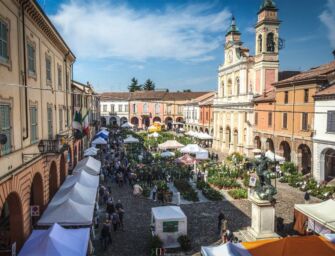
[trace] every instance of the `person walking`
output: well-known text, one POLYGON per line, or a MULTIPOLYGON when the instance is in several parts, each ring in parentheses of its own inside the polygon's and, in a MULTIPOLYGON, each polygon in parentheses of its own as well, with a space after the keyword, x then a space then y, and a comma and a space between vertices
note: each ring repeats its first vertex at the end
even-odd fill
POLYGON ((105 250, 106 250, 108 245, 108 241, 111 240, 111 237, 109 223, 107 219, 104 223, 102 228, 101 231, 100 235, 101 245, 104 251, 105 250))
POLYGON ((221 235, 220 233, 223 244, 224 243, 228 242, 227 241, 227 232, 228 228, 227 221, 226 219, 222 219, 221 224, 221 235))
POLYGON ((117 212, 116 212, 112 213, 112 215, 111 220, 112 218, 113 231, 116 232, 118 228, 120 222, 119 215, 117 212))
POLYGON ((156 201, 156 196, 158 187, 157 189, 157 185, 154 185, 152 192, 152 200, 156 201))
POLYGON ((306 191, 304 196, 305 204, 309 204, 310 200, 310 195, 308 191, 306 191))
POLYGON ((219 234, 221 231, 222 220, 226 219, 225 218, 225 216, 222 210, 218 216, 218 230, 219 234))

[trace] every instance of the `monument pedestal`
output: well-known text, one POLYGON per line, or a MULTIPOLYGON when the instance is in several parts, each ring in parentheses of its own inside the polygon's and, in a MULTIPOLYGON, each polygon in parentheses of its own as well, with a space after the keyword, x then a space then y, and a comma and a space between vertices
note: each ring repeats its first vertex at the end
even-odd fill
POLYGON ((252 225, 247 230, 242 232, 242 234, 245 233, 244 236, 247 240, 254 240, 274 238, 278 238, 280 237, 275 231, 275 208, 273 204, 269 201, 263 200, 256 198, 251 194, 249 198, 252 204, 252 210, 251 219, 252 225))

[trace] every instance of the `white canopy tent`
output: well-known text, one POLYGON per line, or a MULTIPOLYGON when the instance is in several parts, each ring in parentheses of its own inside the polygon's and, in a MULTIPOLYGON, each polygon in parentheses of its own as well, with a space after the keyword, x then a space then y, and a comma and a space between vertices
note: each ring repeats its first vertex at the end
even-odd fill
POLYGON ((100 161, 95 159, 92 157, 86 157, 77 163, 76 167, 74 168, 73 173, 79 172, 83 170, 92 175, 100 175, 101 163, 100 161))
POLYGON ((95 150, 89 149, 91 150, 85 150, 84 155, 85 157, 92 156, 96 156, 98 152, 99 151, 95 150))
POLYGON ((101 130, 95 135, 104 134, 108 136, 109 135, 109 131, 105 129, 101 130))
POLYGON ((166 151, 161 153, 161 157, 165 158, 174 157, 175 155, 175 153, 174 152, 166 151))
POLYGON ((196 159, 201 160, 205 160, 209 158, 208 154, 210 153, 208 151, 204 149, 200 149, 199 152, 196 153, 196 159))
POLYGON ((152 208, 152 218, 151 223, 154 228, 154 233, 159 236, 163 243, 164 248, 174 248, 180 246, 177 240, 180 235, 187 235, 187 217, 179 206, 162 206, 160 207, 156 207, 152 208))
POLYGON ((133 128, 133 125, 131 123, 127 122, 124 123, 120 126, 123 128, 133 128))
POLYGON ((92 141, 92 146, 96 147, 94 146, 98 145, 106 145, 107 143, 108 142, 104 139, 100 137, 98 137, 92 141))
POLYGON ((185 153, 191 154, 195 154, 202 151, 203 150, 199 145, 195 144, 189 144, 184 147, 180 148, 180 152, 185 153))
POLYGON ((167 141, 163 143, 158 145, 158 147, 160 150, 177 149, 183 147, 184 145, 175 140, 167 140, 167 141))
POLYGON ((87 205, 95 204, 97 191, 97 188, 93 188, 87 187, 78 183, 77 183, 70 187, 63 187, 63 186, 60 188, 52 199, 49 205, 57 205, 61 204, 68 199, 70 199, 77 203, 87 205))
POLYGON ((197 133, 197 135, 195 137, 201 140, 209 140, 213 139, 211 135, 210 137, 210 135, 206 133, 200 132, 201 133, 197 133))
POLYGON ((201 248, 201 252, 202 256, 251 256, 251 254, 239 243, 227 243, 222 245, 214 246, 202 246, 201 248))
MULTIPOLYGON (((281 156, 275 154, 271 151, 269 150, 265 152, 265 155, 269 160, 274 161, 281 163, 284 163, 285 162, 285 158, 281 156)), ((255 158, 259 158, 262 156, 260 155, 256 155, 255 158)))
POLYGON ((160 135, 156 132, 153 133, 148 135, 148 137, 158 138, 160 135))
POLYGON ((85 205, 77 203, 69 198, 60 204, 49 204, 49 205, 38 222, 38 225, 45 226, 49 226, 55 223, 58 223, 63 226, 87 226, 92 224, 94 208, 94 204, 90 205, 85 205))
POLYGON ((90 235, 90 228, 70 229, 66 229, 55 223, 49 229, 45 230, 34 230, 25 243, 18 256, 44 256, 48 255, 53 256, 60 256, 64 255, 69 256, 83 256, 87 255, 87 253, 90 235))
POLYGON ((78 172, 73 175, 68 176, 62 185, 61 188, 68 188, 73 186, 77 183, 78 183, 89 188, 97 188, 99 184, 99 176, 94 175, 90 175, 90 174, 84 171, 80 171, 82 172, 78 172))
POLYGON ((134 136, 129 135, 131 136, 129 136, 125 139, 124 140, 125 145, 126 144, 139 143, 139 140, 138 139, 133 137, 134 136))
POLYGON ((192 137, 195 135, 195 132, 191 131, 189 131, 184 134, 192 137))
POLYGON ((84 152, 90 151, 94 151, 98 152, 100 150, 98 148, 94 147, 91 147, 87 148, 84 152))
POLYGON ((335 232, 335 200, 330 199, 328 200, 320 203, 310 204, 295 204, 294 208, 309 218, 315 221, 330 230, 334 232, 335 232))

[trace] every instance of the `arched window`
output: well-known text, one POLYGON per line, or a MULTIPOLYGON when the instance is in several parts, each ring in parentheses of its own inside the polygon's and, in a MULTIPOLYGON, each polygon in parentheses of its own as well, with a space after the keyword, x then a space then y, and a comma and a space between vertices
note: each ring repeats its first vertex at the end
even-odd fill
POLYGON ((227 87, 228 91, 228 96, 231 96, 232 94, 232 82, 229 78, 227 87))
POLYGON ((261 33, 258 37, 258 52, 261 53, 262 53, 262 37, 261 33))
POLYGON ((272 33, 268 33, 267 38, 267 52, 274 52, 275 50, 274 34, 272 33))
POLYGON ((225 95, 224 90, 225 90, 224 86, 224 82, 222 82, 221 87, 221 93, 223 98, 225 95))
POLYGON ((238 76, 236 79, 236 95, 239 95, 240 93, 240 81, 238 76))
POLYGON ((148 113, 148 107, 147 103, 144 103, 143 107, 143 111, 144 113, 148 113))

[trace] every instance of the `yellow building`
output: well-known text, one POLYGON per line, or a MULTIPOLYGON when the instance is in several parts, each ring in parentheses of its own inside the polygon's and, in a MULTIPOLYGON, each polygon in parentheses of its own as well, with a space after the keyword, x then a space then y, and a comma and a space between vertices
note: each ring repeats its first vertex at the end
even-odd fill
POLYGON ((42 211, 65 178, 68 170, 68 163, 75 165, 73 160, 78 158, 75 153, 80 145, 80 141, 73 142, 70 138, 72 131, 71 124, 72 120, 71 105, 71 88, 72 66, 75 60, 75 56, 35 0, 24 1, 18 0, 1 0, 0 5, 0 143, 0 196, 0 231, 4 232, 8 246, 15 242, 19 250, 37 219, 30 217, 30 205, 38 205, 42 211))

